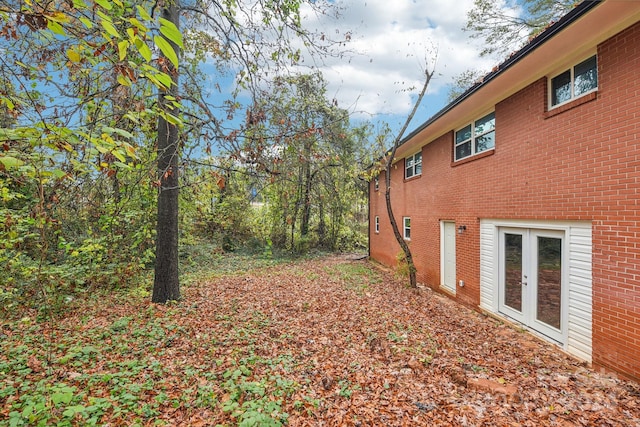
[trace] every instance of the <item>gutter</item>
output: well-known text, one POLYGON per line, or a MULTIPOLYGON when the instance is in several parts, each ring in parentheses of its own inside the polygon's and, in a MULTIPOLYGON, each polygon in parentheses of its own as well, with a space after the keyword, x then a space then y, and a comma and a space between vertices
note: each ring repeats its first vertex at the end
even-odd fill
POLYGON ((535 37, 521 49, 513 54, 495 69, 483 77, 482 81, 475 84, 405 137, 401 141, 399 146, 403 145, 447 113, 452 110, 487 84, 498 77, 512 66, 532 52, 540 46, 580 18, 602 2, 602 0, 584 0, 568 13, 561 18, 535 37))

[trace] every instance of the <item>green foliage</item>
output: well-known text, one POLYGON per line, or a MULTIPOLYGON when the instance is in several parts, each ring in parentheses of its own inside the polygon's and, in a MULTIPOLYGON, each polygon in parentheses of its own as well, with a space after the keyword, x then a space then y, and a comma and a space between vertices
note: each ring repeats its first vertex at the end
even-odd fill
POLYGON ((74 181, 67 179, 55 180, 41 184, 27 173, 20 175, 16 172, 3 181, 3 197, 0 201, 0 216, 3 222, 0 232, 0 262, 6 267, 0 270, 0 298, 3 302, 2 310, 9 312, 19 303, 43 308, 51 304, 61 307, 59 303, 75 292, 93 286, 111 286, 133 283, 145 277, 141 273, 153 259, 153 232, 150 212, 140 209, 141 203, 147 196, 144 192, 139 193, 136 201, 121 198, 118 203, 103 197, 100 193, 103 188, 99 180, 88 192, 78 193, 74 181), (39 191, 52 201, 44 206, 37 197, 39 191), (79 195, 95 205, 82 206, 76 202, 79 195), (20 185, 6 184, 16 182, 20 185))
POLYGON ((256 241, 256 247, 242 247, 234 252, 224 252, 218 243, 214 243, 200 239, 181 244, 180 249, 181 271, 185 284, 195 281, 206 280, 213 275, 236 274, 244 272, 252 268, 260 268, 290 262, 295 258, 290 253, 276 250, 269 246, 267 241, 264 247, 262 241, 256 241))
POLYGON ((319 73, 278 78, 271 91, 263 91, 250 112, 250 131, 252 136, 241 149, 251 157, 253 173, 265 177, 253 183, 263 205, 260 216, 264 238, 268 237, 274 247, 287 249, 293 253, 303 254, 318 248, 329 250, 358 250, 366 239, 366 228, 362 226, 366 221, 366 184, 359 179, 360 172, 371 157, 368 147, 370 127, 353 128, 349 123, 348 113, 326 99, 326 84, 319 73), (269 150, 264 143, 271 135, 275 135, 275 144, 269 150))
POLYGON ((3 310, 10 312, 19 304, 47 309, 62 309, 70 294, 90 287, 121 285, 140 275, 153 259, 153 180, 147 175, 144 164, 153 160, 153 151, 146 147, 146 140, 151 136, 158 111, 147 99, 154 87, 167 88, 168 75, 152 61, 153 34, 159 32, 170 41, 180 44, 179 34, 170 26, 147 15, 144 2, 136 7, 120 2, 97 2, 96 6, 78 2, 60 5, 35 1, 26 3, 7 2, 7 11, 17 8, 0 21, 4 34, 13 34, 2 41, 5 57, 0 65, 0 100, 5 118, 0 133, 0 262, 6 268, 0 269, 0 295, 3 310))
MULTIPOLYGON (((348 213, 353 198, 336 195, 346 188, 358 197, 361 217, 364 196, 353 182, 356 175, 355 141, 347 124, 347 114, 314 96, 314 114, 323 118, 323 128, 307 138, 331 135, 326 144, 318 145, 307 160, 330 171, 317 172, 315 182, 320 186, 308 194, 311 200, 321 196, 323 213, 314 205, 305 221, 316 235, 312 237, 293 226, 295 236, 289 241, 289 220, 300 223, 302 210, 292 216, 291 207, 277 191, 292 188, 289 175, 279 187, 270 181, 279 174, 270 174, 256 162, 245 161, 258 152, 276 152, 284 142, 270 133, 257 142, 263 147, 239 147, 244 136, 261 134, 252 121, 240 125, 234 116, 241 105, 231 96, 223 105, 209 105, 203 94, 204 75, 198 64, 212 59, 221 75, 227 65, 241 65, 240 87, 249 89, 273 68, 300 60, 298 49, 280 36, 285 28, 295 29, 310 49, 315 44, 300 28, 300 1, 266 2, 258 20, 245 25, 233 17, 243 13, 244 4, 236 2, 206 2, 181 10, 181 19, 189 20, 189 31, 181 32, 177 23, 164 18, 156 2, 92 1, 54 2, 5 1, 0 17, 3 57, 0 63, 0 267, 0 311, 18 316, 21 308, 37 307, 48 314, 66 311, 74 298, 97 288, 135 287, 141 296, 146 292, 140 285, 148 276, 148 268, 154 262, 156 203, 163 176, 180 176, 180 238, 189 243, 207 238, 226 251, 242 250, 248 243, 253 251, 271 258, 278 249, 327 247, 339 249, 361 244, 365 237, 353 231, 348 213), (159 119, 179 128, 180 138, 175 157, 184 159, 177 168, 155 171, 159 119), (214 169, 197 169, 185 154, 211 152, 211 140, 242 149, 224 154, 237 157, 218 161, 214 169), (252 205, 251 201, 267 202, 267 195, 285 206, 284 211, 252 205), (231 34, 245 40, 266 40, 255 44, 223 43, 231 34), (327 166, 337 158, 349 169, 327 166), (178 74, 186 76, 179 89, 176 84, 178 74), (210 16, 220 16, 228 25, 221 25, 210 16), (233 123, 231 132, 223 124, 224 118, 233 123), (198 7, 211 11, 211 15, 200 13, 198 7), (323 155, 322 149, 335 146, 331 151, 323 155), (271 31, 275 37, 258 37, 271 31)), ((312 98, 314 77, 304 80, 305 89, 312 98)), ((298 147, 287 152, 287 166, 292 166, 298 147)), ((278 111, 277 119, 287 116, 288 111, 278 111)), ((313 123, 307 120, 304 125, 313 129, 313 123)))
POLYGON ((472 32, 477 37, 484 41, 483 49, 480 55, 494 55, 505 56, 521 47, 528 37, 533 37, 551 23, 566 14, 578 3, 574 0, 525 0, 517 2, 498 2, 491 0, 474 0, 474 7, 468 12, 466 30, 472 32))
MULTIPOLYGON (((410 272, 411 272, 409 264, 407 260, 406 256, 402 250, 396 256, 396 260, 397 264, 395 272, 398 277, 403 278, 409 277, 410 272)), ((415 266, 414 269, 415 271, 415 266)))
POLYGON ((293 381, 283 377, 274 371, 282 369, 286 370, 291 362, 290 357, 284 355, 275 359, 266 359, 251 353, 247 357, 240 359, 237 364, 223 373, 221 377, 225 380, 222 387, 228 397, 226 401, 221 402, 223 411, 229 413, 240 426, 278 426, 285 425, 289 416, 282 408, 283 400, 291 397, 298 390, 299 385, 293 381), (265 372, 259 376, 254 373, 258 370, 265 372))
POLYGON ((290 386, 288 382, 280 378, 275 377, 258 381, 250 381, 245 378, 252 373, 242 364, 239 368, 226 371, 222 377, 228 380, 223 384, 223 389, 229 393, 229 399, 222 404, 222 411, 230 413, 240 426, 280 426, 285 424, 288 417, 287 413, 282 410, 282 399, 274 399, 270 396, 280 396, 290 394, 286 391, 290 386), (268 385, 270 380, 275 381, 276 387, 271 390, 268 385))
POLYGON ((2 324, 0 335, 0 396, 8 425, 22 426, 41 425, 101 425, 125 422, 130 425, 148 425, 157 422, 159 413, 173 413, 172 408, 190 411, 198 408, 228 413, 240 425, 285 425, 288 417, 282 405, 300 389, 299 384, 283 375, 297 363, 291 355, 283 354, 270 358, 257 355, 253 348, 273 321, 265 313, 255 312, 239 326, 232 309, 215 321, 228 323, 228 335, 212 340, 201 329, 196 336, 179 322, 189 307, 133 309, 145 303, 127 292, 120 297, 129 301, 138 300, 120 315, 108 315, 98 303, 110 297, 109 305, 117 305, 117 297, 97 295, 93 305, 84 303, 85 318, 80 318, 78 327, 66 330, 48 350, 49 357, 40 351, 46 343, 45 324, 26 320, 2 324), (246 348, 236 347, 226 358, 192 366, 181 363, 160 363, 195 345, 213 354, 219 342, 233 341, 237 338, 248 344, 246 348), (167 376, 174 377, 170 382, 165 381, 167 376))
MULTIPOLYGON (((149 97, 155 89, 164 90, 172 84, 166 68, 150 54, 155 45, 177 62, 177 53, 167 51, 167 44, 183 45, 179 31, 168 22, 149 15, 150 3, 142 2, 134 6, 128 3, 99 1, 94 5, 78 1, 58 5, 34 1, 29 3, 7 2, 7 13, 0 22, 4 34, 12 34, 3 41, 3 51, 7 53, 0 66, 0 104, 5 118, 0 133, 0 261, 6 268, 0 270, 2 310, 13 311, 18 304, 56 310, 65 308, 63 302, 76 292, 99 286, 119 286, 145 279, 143 272, 153 260, 154 233, 155 178, 148 173, 147 165, 155 160, 154 148, 147 142, 153 139, 158 116, 165 116, 174 123, 180 119, 158 109, 149 97)), ((180 109, 180 103, 174 98, 168 100, 173 109, 180 109)))
POLYGON ((366 264, 358 262, 351 263, 339 264, 332 267, 332 269, 326 272, 339 279, 343 282, 346 289, 352 290, 359 295, 363 295, 369 290, 371 286, 375 285, 381 282, 380 276, 374 271, 369 268, 366 264))
POLYGON ((352 385, 348 380, 342 379, 338 382, 340 389, 338 393, 339 396, 348 399, 350 399, 353 392, 353 391, 361 389, 360 385, 352 385))

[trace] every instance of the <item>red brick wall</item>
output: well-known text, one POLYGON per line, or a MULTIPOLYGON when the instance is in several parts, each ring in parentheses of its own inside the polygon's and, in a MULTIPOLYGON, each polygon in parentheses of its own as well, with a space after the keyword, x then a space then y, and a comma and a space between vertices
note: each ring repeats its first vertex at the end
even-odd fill
MULTIPOLYGON (((440 285, 440 220, 450 220, 467 228, 465 232, 456 236, 456 257, 457 279, 466 281, 463 288, 457 287, 456 300, 476 307, 479 303, 479 219, 483 218, 592 221, 593 245, 593 362, 640 380, 640 195, 640 24, 636 24, 598 47, 599 84, 597 93, 584 97, 561 109, 546 111, 546 77, 541 79, 495 106, 496 118, 496 149, 491 155, 463 163, 452 164, 453 131, 445 134, 423 147, 423 171, 420 177, 404 181, 404 164, 401 160, 392 174, 392 198, 400 227, 403 215, 412 217, 411 244, 418 271, 418 280, 435 288, 440 285)), ((384 173, 377 193, 371 188, 371 257, 385 264, 394 265, 399 250, 388 223, 384 199, 384 173), (373 222, 376 215, 380 216, 380 234, 374 233, 373 222)))

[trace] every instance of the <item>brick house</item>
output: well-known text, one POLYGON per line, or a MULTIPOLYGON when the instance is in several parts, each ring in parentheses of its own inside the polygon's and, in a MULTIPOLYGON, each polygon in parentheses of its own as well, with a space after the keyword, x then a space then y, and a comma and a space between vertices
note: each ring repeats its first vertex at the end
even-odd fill
MULTIPOLYGON (((397 153, 391 180, 391 194, 396 219, 414 254, 418 281, 466 305, 523 326, 579 358, 634 379, 640 380, 640 1, 585 1, 526 45, 483 79, 404 139, 397 153)), ((399 250, 386 214, 384 172, 370 182, 370 257, 386 265, 395 266, 399 250)))

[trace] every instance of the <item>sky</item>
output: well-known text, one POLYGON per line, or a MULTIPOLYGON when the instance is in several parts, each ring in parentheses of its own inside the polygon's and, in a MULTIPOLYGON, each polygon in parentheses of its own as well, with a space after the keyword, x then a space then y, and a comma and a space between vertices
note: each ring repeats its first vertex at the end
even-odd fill
POLYGON ((473 0, 338 0, 337 5, 342 9, 338 20, 316 16, 308 10, 302 10, 303 26, 312 31, 322 31, 329 35, 350 33, 351 40, 347 47, 354 52, 352 57, 328 58, 319 67, 328 83, 328 96, 337 99, 339 106, 351 112, 352 119, 377 121, 384 120, 395 130, 399 130, 409 113, 416 97, 424 82, 425 65, 430 70, 435 69, 434 76, 419 110, 409 127, 408 133, 432 116, 447 104, 448 85, 453 77, 469 69, 478 69, 488 71, 500 61, 494 58, 479 58, 480 47, 477 41, 471 38, 469 33, 462 30, 466 23, 467 12, 472 8, 473 0))

